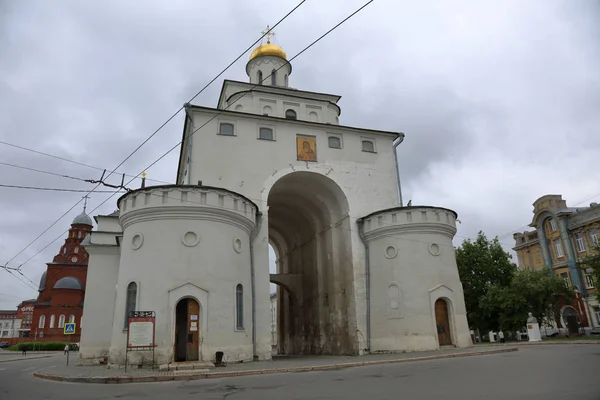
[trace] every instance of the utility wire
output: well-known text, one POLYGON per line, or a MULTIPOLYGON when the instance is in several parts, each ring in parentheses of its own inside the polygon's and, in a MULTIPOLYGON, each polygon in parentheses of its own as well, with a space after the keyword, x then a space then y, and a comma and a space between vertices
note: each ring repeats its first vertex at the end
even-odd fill
MULTIPOLYGON (((201 129, 224 112, 226 111, 233 105, 251 92, 255 88, 259 86, 271 76, 285 66, 286 64, 283 65, 274 70, 272 73, 256 84, 251 87, 250 90, 246 91, 239 97, 226 107, 220 110, 212 117, 188 135, 187 138, 192 136, 201 129)), ((306 51, 325 37, 344 23, 363 9, 375 0, 370 0, 347 17, 341 21, 310 44, 289 60, 288 63, 292 61, 306 51)), ((179 142, 147 167, 143 170, 146 171, 157 163, 182 144, 183 140, 179 142)))
MULTIPOLYGON (((99 167, 79 162, 55 155, 30 148, 10 143, 0 140, 0 144, 16 148, 41 155, 52 158, 67 162, 78 165, 97 170, 102 171, 105 169, 100 167, 99 167)), ((166 184, 170 182, 146 178, 147 181, 152 181, 166 184)), ((129 174, 124 175, 128 177, 133 177, 133 175, 129 174)))
MULTIPOLYGON (((260 41, 264 38, 264 36, 281 23, 302 5, 307 0, 303 0, 298 4, 289 12, 277 22, 274 26, 264 33, 241 54, 225 68, 213 79, 198 92, 187 102, 183 105, 157 129, 137 147, 118 165, 106 176, 106 180, 120 167, 128 160, 143 146, 173 119, 178 115, 180 111, 184 109, 186 104, 192 101, 225 72, 237 61, 260 41)), ((45 230, 6 263, 5 267, 34 243, 44 234, 63 218, 67 214, 83 200, 80 200, 62 215, 45 230)), ((90 191, 86 194, 88 195, 95 191, 103 182, 100 182, 90 191)), ((128 185, 140 175, 142 174, 140 173, 130 180, 127 184, 128 185)), ((99 205, 105 204, 104 203, 118 192, 116 192, 99 205)))
MULTIPOLYGON (((89 189, 76 189, 56 188, 40 187, 26 186, 12 185, 0 184, 0 187, 9 188, 26 189, 33 190, 46 191, 69 192, 89 192, 89 189)), ((98 190, 94 193, 112 193, 115 191, 105 190, 98 190)))
POLYGON ((36 169, 34 168, 21 166, 9 163, 4 162, 0 162, 0 165, 3 165, 11 167, 16 168, 32 171, 40 173, 45 174, 61 177, 71 179, 85 182, 86 180, 83 178, 75 177, 67 175, 36 169))
MULTIPOLYGON (((375 0, 370 0, 343 20, 337 24, 332 28, 318 38, 293 57, 288 61, 291 61, 296 58, 325 37, 363 9, 375 0)), ((68 229, 49 243, 43 248, 19 266, 19 269, 28 262, 43 251, 57 240, 63 237, 64 233, 68 232, 68 229)), ((140 175, 144 171, 145 171, 154 165, 168 154, 175 148, 181 144, 181 142, 160 157, 149 166, 133 178, 128 182, 124 186, 128 185, 140 175)), ((100 207, 116 194, 119 192, 115 192, 106 199, 90 212, 91 213, 100 207)), ((304 2, 304 1, 297 6, 281 20, 275 25, 270 29, 272 29, 276 26, 282 21, 304 2)), ((192 135, 208 123, 210 120, 204 124, 193 132, 190 136, 192 135)), ((218 115, 224 111, 229 107, 235 103, 235 101, 225 109, 220 111, 217 115, 218 115)), ((240 96, 236 101, 242 98, 240 96)), ((253 86, 255 87, 259 85, 258 84, 253 86)), ((265 36, 266 32, 261 38, 265 36)), ((215 115, 211 120, 217 116, 215 115)), ((78 202, 73 208, 79 203, 78 202)), ((259 42, 257 40, 255 43, 259 42)), ((63 217, 61 216, 59 220, 63 217)))

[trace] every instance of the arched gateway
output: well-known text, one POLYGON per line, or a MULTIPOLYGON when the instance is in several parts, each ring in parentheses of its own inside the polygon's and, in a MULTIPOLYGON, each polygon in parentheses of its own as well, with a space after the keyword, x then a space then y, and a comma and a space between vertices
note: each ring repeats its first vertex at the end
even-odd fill
POLYGON ((288 354, 347 354, 357 352, 355 335, 349 328, 349 320, 355 318, 351 312, 353 305, 353 275, 351 229, 348 202, 344 193, 332 179, 315 172, 300 171, 291 173, 279 179, 271 188, 268 198, 268 221, 269 239, 278 254, 277 274, 271 276, 271 281, 283 285, 277 291, 279 302, 277 319, 278 333, 278 352, 288 354))
MULTIPOLYGON (((340 95, 289 88, 292 68, 282 47, 266 42, 253 51, 245 68, 250 82, 224 80, 216 108, 186 104, 176 184, 138 188, 126 193, 117 201, 118 211, 97 217, 98 226, 82 243, 90 255, 83 313, 86 321, 79 354, 81 363, 94 363, 108 358, 109 363, 124 363, 127 333, 122 324, 129 308, 156 313, 155 353, 158 364, 195 360, 214 362, 218 353, 227 362, 266 360, 272 358, 273 326, 277 326, 277 352, 285 354, 324 354, 335 355, 435 349, 439 347, 434 302, 439 298, 448 299, 453 344, 462 348, 471 344, 452 241, 456 228, 456 212, 444 208, 424 206, 402 207, 395 148, 405 139, 402 133, 340 125, 340 95), (277 255, 275 274, 270 272, 269 243, 277 255), (278 284, 274 314, 269 282, 278 284), (127 302, 127 285, 136 282, 135 298, 127 302)), ((133 353, 128 360, 133 363, 144 362, 143 353, 133 353)))

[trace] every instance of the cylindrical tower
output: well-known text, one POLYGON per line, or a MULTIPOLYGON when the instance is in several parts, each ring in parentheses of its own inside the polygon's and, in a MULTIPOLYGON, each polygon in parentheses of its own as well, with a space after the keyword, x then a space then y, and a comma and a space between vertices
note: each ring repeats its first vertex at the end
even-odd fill
POLYGON ((376 212, 358 220, 362 235, 368 250, 368 264, 370 283, 370 332, 370 352, 385 351, 411 351, 436 349, 447 344, 463 348, 471 345, 462 286, 459 277, 452 240, 456 232, 456 212, 445 208, 422 206, 392 208, 376 212))
MULTIPOLYGON (((255 225, 257 206, 244 196, 224 189, 198 186, 178 186, 170 185, 144 188, 128 193, 119 199, 120 221, 123 231, 110 354, 110 362, 123 365, 125 358, 127 331, 127 315, 129 311, 154 311, 156 315, 155 343, 157 363, 162 364, 177 361, 214 361, 216 351, 223 351, 228 361, 253 360, 252 338, 251 279, 249 237, 255 225)), ((134 365, 142 357, 149 362, 150 353, 131 352, 129 358, 134 365)))

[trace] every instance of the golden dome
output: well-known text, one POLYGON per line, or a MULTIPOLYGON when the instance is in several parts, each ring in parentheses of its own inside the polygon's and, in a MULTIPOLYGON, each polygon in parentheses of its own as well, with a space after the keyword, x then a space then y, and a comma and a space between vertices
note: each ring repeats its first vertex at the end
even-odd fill
POLYGON ((287 61, 287 57, 285 51, 280 47, 267 41, 267 43, 263 44, 258 47, 251 53, 249 61, 257 57, 262 56, 273 56, 282 58, 287 61))

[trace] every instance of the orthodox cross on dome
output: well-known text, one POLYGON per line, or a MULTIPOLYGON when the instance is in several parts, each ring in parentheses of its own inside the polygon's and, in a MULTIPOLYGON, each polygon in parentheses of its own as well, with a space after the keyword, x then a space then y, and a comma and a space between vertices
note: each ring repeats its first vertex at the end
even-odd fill
POLYGON ((90 197, 87 195, 86 195, 82 197, 84 200, 84 206, 83 210, 84 214, 86 212, 87 202, 90 197))
POLYGON ((262 34, 267 36, 267 44, 268 44, 272 43, 270 41, 271 36, 275 36, 275 32, 272 32, 272 31, 268 24, 265 30, 261 32, 262 34))

